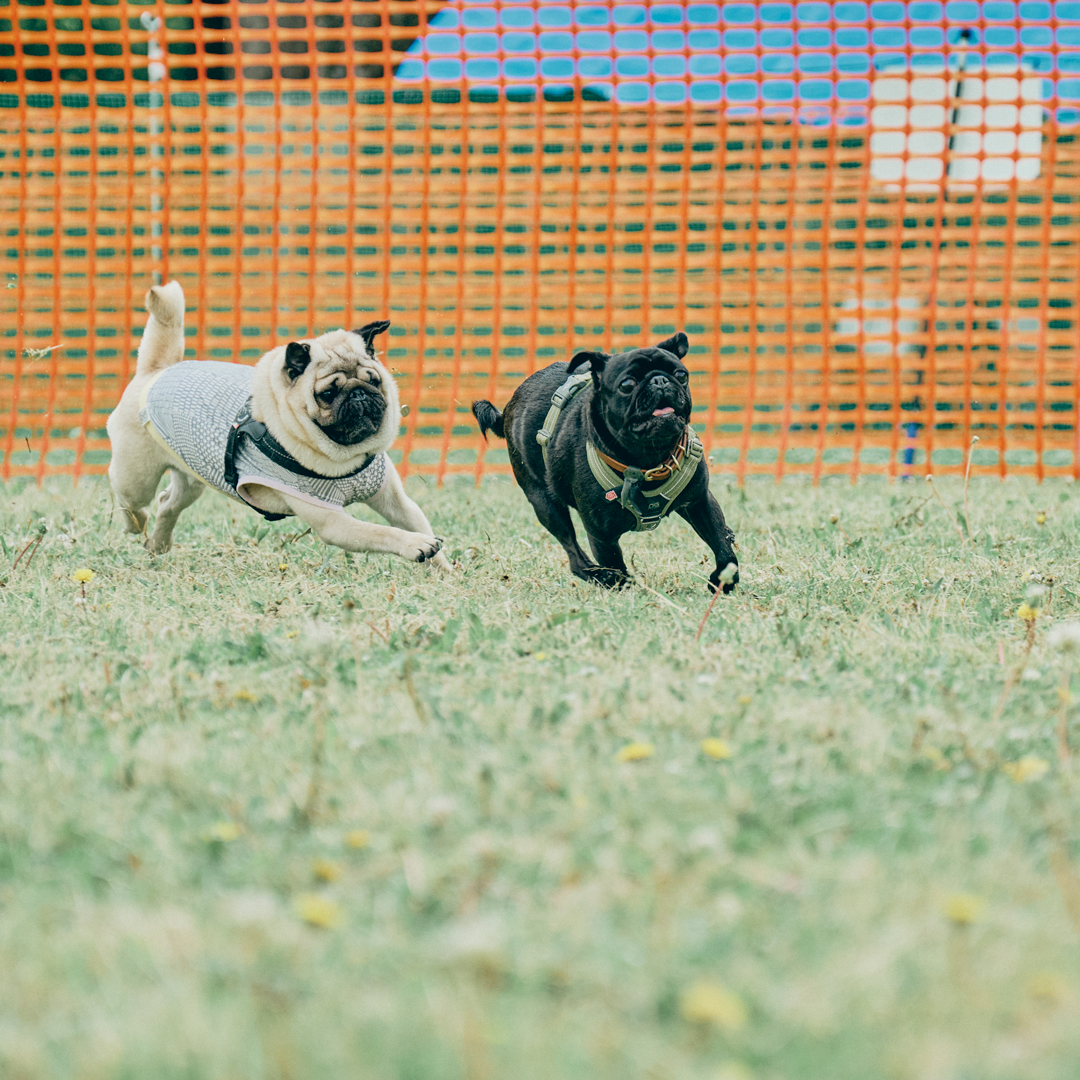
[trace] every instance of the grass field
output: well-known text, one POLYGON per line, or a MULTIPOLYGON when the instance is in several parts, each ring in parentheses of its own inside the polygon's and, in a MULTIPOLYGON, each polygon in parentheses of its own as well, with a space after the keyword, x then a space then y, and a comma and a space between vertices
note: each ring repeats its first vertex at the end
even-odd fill
MULTIPOLYGON (((183 516, 173 553, 153 559, 116 528, 103 483, 0 486, 0 1074, 8 1079, 591 1080, 1074 1080, 1080 1060, 1080 796, 1060 755, 1058 725, 1072 718, 1068 682, 1080 693, 1080 655, 1054 649, 1048 635, 1080 606, 1080 495, 1071 484, 973 483, 970 544, 962 541, 926 484, 716 487, 740 546, 743 586, 717 603, 699 643, 694 637, 707 603, 705 549, 680 520, 626 543, 642 585, 613 595, 575 581, 519 491, 500 481, 480 489, 409 484, 462 568, 448 579, 385 557, 347 556, 210 494, 183 516), (1014 615, 1034 577, 1050 585, 1034 624, 1014 615), (13 560, 48 525, 32 562, 13 560)), ((958 506, 962 489, 943 484, 944 503, 958 506)))

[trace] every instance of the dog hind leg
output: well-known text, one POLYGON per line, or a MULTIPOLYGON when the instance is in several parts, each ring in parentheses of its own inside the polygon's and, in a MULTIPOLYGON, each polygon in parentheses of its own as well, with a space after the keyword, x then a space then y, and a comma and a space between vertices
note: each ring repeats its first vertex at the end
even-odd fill
POLYGON ((162 554, 171 549, 173 530, 182 511, 195 502, 202 494, 206 486, 180 469, 172 468, 170 472, 170 484, 157 498, 157 515, 153 534, 146 542, 147 549, 156 554, 162 554))
POLYGON ((595 572, 598 568, 588 558, 578 543, 576 532, 568 507, 545 490, 535 488, 526 491, 527 496, 540 522, 558 541, 568 555, 571 572, 576 576, 585 580, 596 580, 595 572))
POLYGON ((147 520, 146 508, 153 498, 159 482, 167 467, 166 463, 154 460, 151 454, 148 459, 136 454, 127 455, 118 453, 115 448, 108 473, 125 532, 134 535, 145 535, 147 520))

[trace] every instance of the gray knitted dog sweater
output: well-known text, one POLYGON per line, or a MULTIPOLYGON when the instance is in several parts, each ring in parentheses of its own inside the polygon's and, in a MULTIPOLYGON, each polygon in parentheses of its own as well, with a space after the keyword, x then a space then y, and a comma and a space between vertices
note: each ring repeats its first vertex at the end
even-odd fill
POLYGON ((373 498, 383 486, 388 460, 385 453, 376 454, 360 471, 344 477, 308 477, 295 474, 263 454, 248 436, 241 435, 234 458, 238 476, 235 489, 225 480, 225 456, 230 430, 242 407, 250 400, 254 368, 245 365, 210 361, 184 361, 167 368, 147 387, 139 416, 150 432, 205 483, 262 511, 247 489, 250 485, 262 485, 320 506, 336 509, 373 498))

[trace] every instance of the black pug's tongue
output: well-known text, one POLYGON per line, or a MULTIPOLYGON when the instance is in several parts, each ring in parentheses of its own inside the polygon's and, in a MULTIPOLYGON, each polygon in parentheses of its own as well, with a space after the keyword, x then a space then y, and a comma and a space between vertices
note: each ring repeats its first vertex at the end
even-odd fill
POLYGON ((672 414, 674 413, 674 409, 670 406, 665 406, 654 410, 652 416, 662 416, 672 414))

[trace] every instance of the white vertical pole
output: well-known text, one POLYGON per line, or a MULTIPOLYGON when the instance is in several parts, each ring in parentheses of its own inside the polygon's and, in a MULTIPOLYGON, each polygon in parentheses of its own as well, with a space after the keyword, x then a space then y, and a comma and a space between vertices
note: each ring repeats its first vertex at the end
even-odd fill
POLYGON ((149 134, 150 163, 151 257, 155 267, 153 271, 154 284, 163 284, 161 271, 163 228, 161 215, 163 207, 162 192, 164 181, 164 150, 160 137, 165 131, 153 98, 153 87, 165 80, 164 50, 158 35, 162 27, 162 19, 149 11, 143 11, 140 16, 140 23, 150 36, 148 40, 148 79, 150 87, 149 134))

